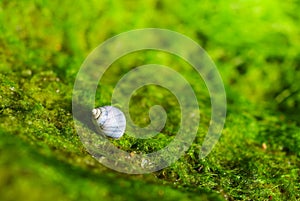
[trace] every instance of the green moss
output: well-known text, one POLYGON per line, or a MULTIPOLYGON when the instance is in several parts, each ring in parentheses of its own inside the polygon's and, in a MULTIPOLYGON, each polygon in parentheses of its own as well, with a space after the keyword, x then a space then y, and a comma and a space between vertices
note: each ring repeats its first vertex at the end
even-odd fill
MULTIPOLYGON (((59 2, 43 0, 27 1, 10 1, 2 0, 0 6, 0 200, 97 200, 249 200, 300 200, 300 159, 300 124, 299 120, 300 104, 299 70, 300 62, 299 24, 300 18, 296 13, 300 8, 296 1, 240 1, 236 0, 211 2, 207 0, 183 2, 147 0, 142 2, 120 1, 67 1, 59 2), (144 27, 157 27, 170 29, 187 35, 203 46, 216 63, 224 81, 227 93, 228 109, 226 124, 220 140, 208 157, 199 160, 199 152, 210 121, 210 100, 205 84, 188 64, 176 56, 154 51, 136 52, 121 58, 113 64, 99 85, 96 96, 96 105, 110 104, 111 94, 120 77, 134 67, 145 64, 154 63, 170 66, 186 78, 192 86, 197 96, 201 113, 201 120, 196 139, 185 155, 169 167, 152 174, 132 176, 118 173, 108 169, 100 164, 87 153, 74 128, 72 113, 72 91, 75 78, 81 64, 90 51, 106 39, 121 32, 144 27)), ((148 113, 150 107, 157 104, 165 106, 168 116, 166 127, 154 138, 145 140, 132 138, 128 135, 112 143, 124 150, 133 153, 147 153, 162 149, 172 140, 176 133, 180 119, 180 112, 177 100, 171 93, 161 87, 149 86, 136 91, 131 100, 131 114, 135 123, 144 127, 150 121, 148 113)))
POLYGON ((152 184, 156 181, 147 175, 143 176, 131 177, 127 175, 115 174, 100 166, 92 159, 83 155, 76 161, 68 161, 59 160, 54 151, 44 146, 43 151, 49 150, 47 154, 38 151, 42 151, 14 136, 8 135, 0 131, 1 140, 0 144, 1 158, 0 165, 1 163, 0 173, 1 179, 0 184, 1 200, 23 200, 25 196, 27 200, 78 200, 93 200, 97 199, 112 200, 142 200, 146 199, 183 200, 206 200, 213 199, 222 200, 215 195, 208 196, 204 193, 197 193, 181 192, 165 186, 163 188, 161 184, 152 184), (87 167, 81 167, 83 163, 87 167))

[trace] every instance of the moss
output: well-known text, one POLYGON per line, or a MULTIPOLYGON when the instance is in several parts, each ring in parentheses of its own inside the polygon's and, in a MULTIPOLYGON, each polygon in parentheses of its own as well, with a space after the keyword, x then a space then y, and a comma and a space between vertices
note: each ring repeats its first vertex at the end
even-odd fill
MULTIPOLYGON (((247 1, 196 1, 182 2, 146 0, 142 2, 106 1, 67 1, 59 2, 43 0, 27 1, 10 1, 2 0, 0 4, 0 169, 0 200, 33 200, 151 200, 156 199, 173 200, 300 200, 300 176, 299 90, 299 27, 298 4, 292 1, 284 2, 267 0, 263 2, 247 1), (220 140, 208 157, 200 160, 199 153, 210 119, 210 99, 204 82, 187 63, 173 55, 154 51, 136 52, 121 58, 112 65, 97 89, 96 105, 108 104, 115 85, 121 76, 136 66, 144 64, 155 63, 170 66, 186 78, 192 86, 197 96, 201 113, 201 120, 196 139, 184 156, 167 168, 151 174, 134 176, 117 173, 103 166, 89 155, 82 144, 74 129, 71 100, 74 80, 82 62, 91 50, 106 39, 121 32, 142 27, 157 27, 171 29, 187 35, 203 46, 216 63, 224 81, 228 100, 227 121, 220 140)), ((150 107, 157 104, 165 106, 168 116, 166 127, 154 138, 145 140, 137 139, 126 135, 118 141, 112 140, 113 144, 131 153, 147 153, 162 149, 174 138, 180 119, 180 112, 177 100, 171 93, 161 87, 149 86, 136 91, 131 100, 131 114, 135 122, 144 127, 149 121, 148 111, 150 107)))
MULTIPOLYGON (((147 175, 135 177, 119 174, 115 174, 100 166, 92 159, 83 155, 76 161, 67 161, 59 160, 54 151, 48 150, 47 154, 40 152, 41 150, 21 140, 17 137, 5 134, 0 130, 1 142, 1 163, 0 174, 1 178, 0 185, 1 198, 4 200, 23 200, 24 196, 28 200, 77 200, 81 199, 86 200, 102 199, 109 200, 142 200, 146 199, 183 200, 190 200, 194 198, 197 200, 206 200, 213 199, 222 200, 215 195, 207 195, 204 193, 181 192, 166 186, 162 188, 158 181, 154 185, 155 180, 147 175), (87 167, 81 167, 83 163, 87 167)), ((44 146, 43 151, 50 149, 44 146)))

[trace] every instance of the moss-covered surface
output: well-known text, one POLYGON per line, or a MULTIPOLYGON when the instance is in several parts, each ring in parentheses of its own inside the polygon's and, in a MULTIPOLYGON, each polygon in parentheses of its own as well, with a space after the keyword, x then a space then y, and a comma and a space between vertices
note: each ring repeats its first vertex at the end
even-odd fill
MULTIPOLYGON (((156 200, 300 200, 300 123, 299 119, 300 107, 300 30, 299 1, 281 1, 277 0, 255 1, 210 1, 206 0, 181 2, 148 0, 142 1, 51 1, 44 0, 21 1, 1 0, 0 5, 0 185, 0 200, 156 200), (198 154, 210 119, 210 107, 208 94, 205 87, 188 65, 168 54, 149 52, 129 55, 113 64, 109 79, 104 79, 99 88, 99 104, 110 104, 110 95, 119 76, 131 67, 147 63, 157 63, 171 66, 180 71, 193 86, 201 108, 201 121, 197 138, 187 153, 171 166, 155 173, 135 176, 117 173, 101 165, 87 153, 74 129, 71 106, 73 83, 81 64, 90 51, 106 39, 120 32, 143 27, 156 27, 170 29, 189 36, 205 48, 217 65, 225 84, 228 101, 228 111, 226 124, 220 140, 208 157, 199 161, 198 154)), ((180 120, 177 101, 172 95, 158 87, 151 86, 137 91, 132 100, 132 115, 137 124, 145 125, 149 122, 147 111, 153 104, 161 104, 168 109, 168 122, 162 133, 152 140, 140 140, 131 138, 125 135, 121 140, 112 142, 129 152, 140 151, 151 152, 165 146, 176 132, 180 120)))

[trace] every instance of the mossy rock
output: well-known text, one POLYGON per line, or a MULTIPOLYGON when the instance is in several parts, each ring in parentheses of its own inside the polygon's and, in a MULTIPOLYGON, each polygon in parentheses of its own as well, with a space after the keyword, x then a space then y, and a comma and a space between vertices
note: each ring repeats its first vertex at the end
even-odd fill
MULTIPOLYGON (((170 200, 300 200, 300 159, 300 123, 299 119, 300 107, 300 88, 299 83, 300 53, 299 30, 300 18, 297 13, 300 7, 296 2, 284 2, 267 0, 263 2, 233 1, 182 1, 175 3, 171 0, 159 1, 153 0, 139 1, 66 1, 58 2, 45 0, 25 1, 12 1, 2 0, 0 4, 0 184, 0 200, 151 200, 155 199, 170 200), (119 77, 135 66, 152 63, 167 65, 180 72, 191 84, 195 91, 201 112, 201 120, 196 139, 185 154, 177 162, 166 168, 154 173, 142 175, 129 175, 116 172, 107 168, 96 160, 87 152, 75 130, 72 114, 72 91, 76 75, 86 56, 103 41, 121 32, 144 27, 154 27, 170 29, 189 36, 205 48, 218 67, 226 88, 228 109, 226 122, 221 138, 210 154, 205 159, 199 159, 200 149, 210 121, 210 99, 204 82, 194 72, 188 64, 173 55, 154 51, 138 52, 126 56, 115 62, 109 72, 110 77, 105 79, 100 83, 96 96, 99 105, 109 104, 112 92, 119 77)), ((156 138, 145 140, 136 139, 126 135, 118 141, 111 140, 112 143, 126 151, 136 153, 148 153, 162 148, 171 141, 178 129, 180 115, 178 103, 172 94, 158 87, 151 86, 137 90, 131 101, 133 121, 142 126, 149 124, 148 111, 151 106, 158 104, 168 108, 168 121, 166 126, 156 138)))

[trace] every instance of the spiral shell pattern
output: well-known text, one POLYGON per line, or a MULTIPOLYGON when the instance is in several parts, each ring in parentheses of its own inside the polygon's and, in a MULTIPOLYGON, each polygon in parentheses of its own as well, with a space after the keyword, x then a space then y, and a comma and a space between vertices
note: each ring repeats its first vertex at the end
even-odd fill
POLYGON ((115 107, 111 106, 105 106, 97 108, 96 108, 92 110, 93 118, 99 129, 100 133, 105 135, 106 136, 118 139, 118 138, 122 137, 125 131, 126 125, 126 121, 125 116, 122 111, 115 107))

